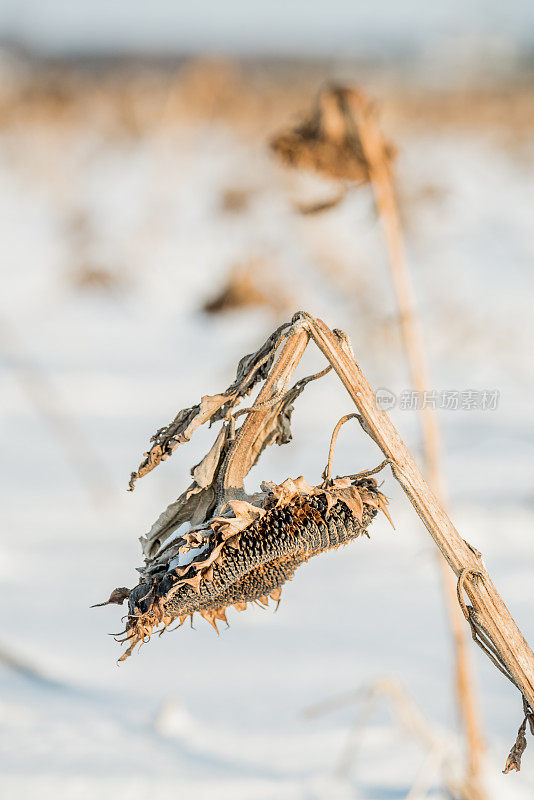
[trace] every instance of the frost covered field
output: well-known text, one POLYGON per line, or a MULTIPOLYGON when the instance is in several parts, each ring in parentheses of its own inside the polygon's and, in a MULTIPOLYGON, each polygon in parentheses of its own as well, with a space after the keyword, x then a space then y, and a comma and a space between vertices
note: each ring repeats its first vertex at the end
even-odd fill
MULTIPOLYGON (((301 716, 305 707, 392 675, 401 681, 434 726, 455 731, 450 650, 433 544, 389 474, 384 484, 396 530, 380 518, 368 539, 310 561, 284 590, 279 608, 231 613, 231 626, 218 636, 205 621, 154 640, 118 668, 121 647, 106 633, 120 631, 121 608, 88 609, 117 586, 132 586, 141 557, 137 539, 186 485, 189 469, 205 452, 211 432, 205 431, 126 493, 127 482, 154 430, 170 421, 177 410, 230 385, 238 358, 256 349, 276 325, 302 307, 347 332, 370 383, 399 395, 409 387, 396 329, 381 235, 368 189, 352 192, 338 208, 319 216, 299 216, 294 202, 333 190, 290 175, 273 162, 265 143, 270 130, 252 135, 222 119, 186 118, 182 123, 109 133, 104 119, 56 120, 52 112, 43 118, 3 120, 0 136, 0 240, 3 290, 0 311, 2 430, 0 600, 3 613, 0 711, 2 798, 64 799, 144 797, 252 800, 343 798, 390 800, 406 796, 427 756, 399 727, 382 703, 367 724, 349 774, 335 773, 347 735, 361 707, 357 703, 312 721, 301 716), (215 315, 201 310, 225 285, 232 267, 253 262, 274 303, 215 315), (68 449, 42 409, 61 408, 75 424, 68 449)), ((399 190, 408 248, 426 330, 436 391, 499 391, 496 409, 440 411, 452 517, 464 537, 483 552, 494 581, 528 640, 534 643, 534 458, 533 265, 534 153, 531 132, 489 127, 404 123, 390 131, 397 141, 399 190)), ((302 474, 315 484, 325 464, 332 426, 352 405, 330 374, 297 400, 291 445, 267 451, 248 484, 302 474)), ((529 742, 520 774, 500 774, 521 719, 520 696, 473 646, 487 745, 486 779, 494 800, 532 798, 534 790, 534 742, 529 742)), ((341 474, 378 465, 381 456, 357 427, 344 426, 334 468, 341 474)), ((415 452, 419 451, 416 414, 396 406, 391 416, 415 452)), ((319 354, 309 351, 299 376, 322 368, 319 354)), ((431 796, 442 797, 435 778, 431 796)))

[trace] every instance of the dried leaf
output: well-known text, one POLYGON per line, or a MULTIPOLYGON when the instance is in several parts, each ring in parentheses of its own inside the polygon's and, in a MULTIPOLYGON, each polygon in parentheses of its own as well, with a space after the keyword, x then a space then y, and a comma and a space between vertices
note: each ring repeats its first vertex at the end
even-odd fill
MULTIPOLYGON (((192 471, 194 481, 183 494, 160 515, 147 535, 140 538, 144 553, 148 560, 153 562, 148 565, 147 569, 155 569, 161 562, 161 555, 166 550, 166 556, 170 561, 171 553, 166 542, 176 529, 186 522, 194 526, 202 525, 209 517, 216 501, 216 488, 214 484, 231 444, 231 428, 229 424, 224 424, 210 450, 203 460, 192 471)), ((190 546, 199 546, 199 540, 194 544, 192 538, 186 539, 187 533, 183 538, 174 543, 172 552, 174 556, 185 539, 190 546)))
POLYGON ((150 440, 156 442, 145 455, 145 459, 141 463, 136 472, 132 472, 129 483, 129 490, 132 491, 136 480, 147 474, 170 455, 177 446, 189 440, 197 428, 213 417, 218 410, 230 399, 225 393, 211 396, 206 395, 201 398, 200 404, 180 411, 169 426, 159 429, 150 440))
POLYGON ((274 332, 256 352, 243 357, 238 364, 236 378, 232 384, 224 393, 203 396, 200 403, 194 406, 180 411, 169 425, 159 429, 151 438, 152 445, 137 470, 131 474, 128 490, 132 491, 136 480, 149 472, 170 455, 180 444, 189 441, 196 429, 207 421, 215 422, 226 417, 229 410, 233 408, 239 400, 249 394, 258 381, 265 379, 272 365, 283 332, 290 327, 291 323, 284 323, 274 332))
POLYGON ((89 607, 93 608, 105 606, 109 604, 116 604, 120 605, 128 598, 130 594, 130 590, 125 587, 119 587, 112 591, 108 600, 104 602, 95 604, 89 607))
MULTIPOLYGON (((168 545, 167 540, 172 536, 173 532, 185 522, 189 522, 194 525, 200 524, 209 516, 209 512, 215 502, 215 491, 213 485, 201 490, 194 482, 175 502, 169 505, 156 521, 147 535, 139 538, 149 567, 155 567, 165 552, 165 557, 169 558, 172 550, 167 550, 168 545)), ((182 537, 178 541, 173 543, 174 547, 173 553, 177 554, 179 548, 186 539, 182 537)))
POLYGON ((229 431, 228 427, 223 425, 214 443, 209 451, 202 461, 191 470, 192 475, 196 484, 202 488, 208 487, 213 481, 221 460, 221 456, 224 447, 227 442, 229 431))
POLYGON ((521 759, 527 745, 527 742, 525 734, 526 730, 527 718, 526 715, 518 731, 515 743, 512 747, 506 762, 505 768, 502 773, 506 774, 512 771, 520 771, 521 763, 521 759))
POLYGON ((292 438, 291 429, 291 420, 295 401, 304 390, 307 384, 321 377, 330 371, 330 366, 320 372, 301 379, 294 384, 277 402, 273 404, 269 412, 264 415, 262 427, 257 433, 255 440, 251 443, 247 456, 245 469, 247 473, 258 461, 265 448, 272 444, 284 445, 290 442, 292 438))

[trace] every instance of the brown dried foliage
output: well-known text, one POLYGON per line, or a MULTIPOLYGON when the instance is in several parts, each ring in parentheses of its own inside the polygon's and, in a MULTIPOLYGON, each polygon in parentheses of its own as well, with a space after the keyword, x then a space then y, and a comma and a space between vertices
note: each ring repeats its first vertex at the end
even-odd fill
POLYGON ((273 309, 276 313, 280 313, 289 307, 289 301, 281 289, 278 282, 269 280, 269 267, 261 261, 251 261, 245 264, 236 266, 231 270, 227 280, 218 294, 204 304, 203 310, 208 313, 215 314, 228 312, 245 308, 264 307, 273 309))
POLYGON ((189 441, 195 430, 206 422, 213 423, 226 417, 241 399, 249 395, 259 381, 264 380, 270 370, 276 354, 276 344, 280 341, 283 331, 290 327, 287 323, 282 325, 271 335, 257 352, 243 357, 238 365, 235 382, 222 394, 203 396, 199 404, 180 411, 170 424, 159 429, 151 438, 152 445, 137 470, 131 474, 129 489, 132 490, 137 479, 147 474, 170 455, 179 445, 189 441))
MULTIPOLYGON (((342 87, 331 87, 320 94, 310 116, 297 126, 274 137, 271 142, 272 149, 286 164, 303 169, 309 169, 321 173, 326 177, 358 184, 370 182, 369 166, 363 149, 353 111, 353 104, 359 98, 355 90, 342 87)), ((395 151, 391 144, 384 143, 384 158, 387 164, 391 164, 395 151)), ((325 208, 332 207, 327 202, 325 208)), ((323 210, 320 203, 318 210, 323 210)))
POLYGON ((520 771, 522 756, 527 746, 527 741, 525 736, 527 724, 528 723, 532 735, 534 735, 534 713, 523 696, 523 706, 525 715, 524 719, 519 728, 517 736, 507 759, 503 773, 506 774, 512 771, 520 771))

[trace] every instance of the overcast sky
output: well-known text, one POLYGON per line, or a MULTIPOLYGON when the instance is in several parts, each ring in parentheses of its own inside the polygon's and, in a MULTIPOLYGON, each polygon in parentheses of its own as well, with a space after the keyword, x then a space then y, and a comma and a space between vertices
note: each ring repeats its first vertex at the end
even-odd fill
POLYGON ((207 0, 58 0, 0 0, 0 36, 49 50, 77 52, 89 50, 119 51, 154 50, 172 52, 211 51, 266 55, 322 54, 347 56, 391 48, 431 48, 436 42, 458 39, 468 42, 479 38, 521 44, 534 42, 534 0, 382 0, 359 2, 355 0, 207 0))

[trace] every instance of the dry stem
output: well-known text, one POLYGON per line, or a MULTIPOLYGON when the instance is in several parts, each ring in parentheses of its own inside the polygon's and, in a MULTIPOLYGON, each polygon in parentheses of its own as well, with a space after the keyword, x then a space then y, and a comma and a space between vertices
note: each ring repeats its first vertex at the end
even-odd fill
MULTIPOLYGON (((461 792, 455 763, 457 759, 453 742, 446 733, 432 726, 402 685, 395 679, 384 677, 368 686, 352 692, 330 698, 317 705, 306 710, 306 717, 315 717, 360 701, 362 705, 358 716, 351 727, 336 769, 336 774, 342 778, 347 777, 350 769, 354 762, 365 730, 380 700, 386 700, 392 714, 400 723, 408 735, 418 742, 428 753, 427 758, 420 769, 406 798, 412 798, 426 796, 436 772, 440 774, 444 785, 450 793, 451 798, 458 798, 461 792)), ((476 800, 476 795, 468 793, 468 800, 476 800)))
POLYGON ((297 325, 290 330, 281 352, 245 421, 240 429, 223 470, 222 486, 225 498, 239 496, 243 489, 243 480, 267 443, 264 431, 269 431, 280 412, 289 381, 307 346, 310 337, 305 328, 297 325))
POLYGON ((376 408, 374 395, 356 362, 347 339, 332 331, 321 321, 305 315, 311 336, 337 373, 363 418, 366 430, 389 460, 393 472, 429 532, 471 601, 472 606, 466 606, 466 614, 475 640, 520 690, 530 706, 534 708, 534 655, 492 582, 480 554, 461 537, 423 477, 404 443, 386 414, 376 408))
MULTIPOLYGON (((357 126, 362 147, 368 166, 378 211, 383 227, 389 256, 388 260, 399 311, 399 322, 414 389, 422 396, 431 384, 421 328, 416 308, 415 294, 405 255, 402 233, 389 161, 386 156, 385 144, 370 104, 361 92, 348 91, 350 109, 357 126)), ((456 687, 458 702, 466 732, 468 751, 468 780, 475 784, 479 781, 483 744, 464 629, 460 611, 456 602, 454 581, 446 569, 444 562, 439 559, 447 609, 453 637, 456 668, 456 687)), ((430 484, 438 497, 444 500, 444 481, 441 469, 441 437, 436 413, 430 405, 423 404, 420 411, 425 458, 430 484)))

